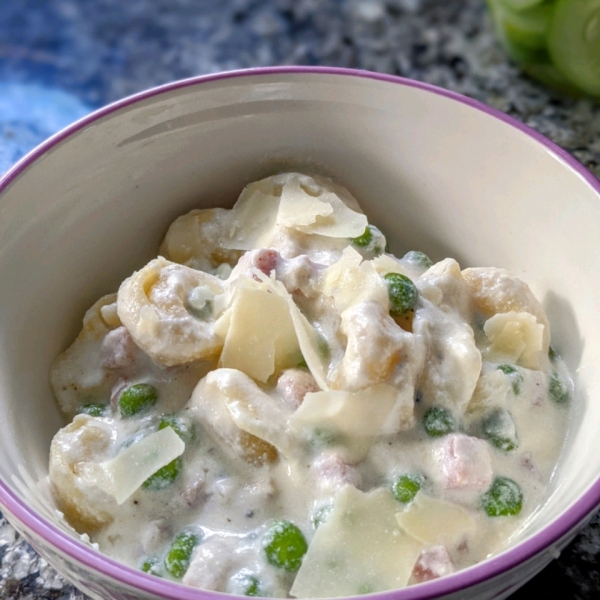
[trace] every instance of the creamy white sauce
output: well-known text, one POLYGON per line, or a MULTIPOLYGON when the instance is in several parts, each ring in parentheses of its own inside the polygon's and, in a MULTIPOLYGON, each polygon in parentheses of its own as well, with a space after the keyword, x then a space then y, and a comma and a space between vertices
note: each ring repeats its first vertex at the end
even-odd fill
MULTIPOLYGON (((87 313, 81 336, 53 365, 51 380, 59 405, 70 419, 82 404, 99 403, 94 416, 81 415, 55 435, 50 458, 50 477, 59 509, 80 533, 88 533, 102 551, 123 563, 197 587, 245 595, 335 595, 378 591, 438 577, 473 564, 502 549, 543 499, 565 437, 570 380, 559 357, 548 358, 549 330, 543 310, 526 286, 500 269, 463 270, 450 258, 428 267, 418 255, 398 259, 384 253, 385 238, 373 228, 370 241, 355 234, 362 218, 355 200, 329 180, 289 174, 255 183, 244 192, 242 209, 195 211, 175 221, 160 249, 165 259, 156 260, 124 282, 117 296, 104 297, 87 313), (163 478, 141 486, 121 504, 89 477, 90 464, 108 464, 124 450, 170 424, 186 445, 177 463, 163 478), (384 570, 359 579, 361 552, 371 551, 352 544, 347 515, 374 506, 385 513, 374 518, 370 531, 393 529, 406 545, 386 544, 406 562, 396 573, 384 570), (277 520, 295 524, 309 545, 303 566, 281 567, 268 554, 269 530, 277 520), (514 481, 522 493, 522 506, 516 515, 488 516, 484 500, 497 477, 514 481), (417 301, 404 315, 392 314, 383 275, 402 273, 413 281, 417 301), (122 414, 123 392, 138 384, 149 384, 157 391, 154 405, 133 415, 122 414), (177 572, 169 569, 170 547, 181 532, 196 535, 196 546, 177 572), (465 527, 458 531, 427 531, 427 510, 433 523, 438 514, 458 514, 465 527), (405 502, 393 497, 396 481, 407 474, 420 483, 417 496, 405 502), (335 581, 313 591, 310 582, 325 576, 320 557, 339 562, 335 581), (277 210, 282 193, 286 200, 285 224, 297 219, 290 206, 315 206, 316 213, 298 211, 298 229, 280 225, 277 210), (445 411, 433 427, 444 427, 444 414, 452 416, 453 426, 433 437, 423 425, 433 411, 445 411), (247 233, 236 214, 260 218, 247 233), (247 314, 235 297, 256 299, 256 307, 247 314), (486 336, 485 322, 497 315, 494 338, 486 336), (331 270, 341 259, 350 261, 337 273, 331 270), (262 373, 256 381, 237 368, 242 363, 249 374, 262 373), (248 250, 249 240, 261 240, 261 247, 248 250), (292 314, 294 304, 304 317, 292 314)), ((157 447, 155 461, 167 451, 157 447)))

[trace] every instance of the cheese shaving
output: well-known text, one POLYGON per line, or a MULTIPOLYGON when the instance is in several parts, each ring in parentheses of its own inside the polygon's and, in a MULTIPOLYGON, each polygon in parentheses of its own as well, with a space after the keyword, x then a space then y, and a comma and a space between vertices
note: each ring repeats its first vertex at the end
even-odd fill
POLYGON ((273 238, 278 215, 280 199, 276 196, 267 194, 251 185, 245 188, 226 219, 227 233, 224 237, 222 243, 223 247, 228 249, 245 250, 268 247, 273 238))
POLYGON ((381 488, 366 494, 351 486, 346 486, 335 497, 332 510, 327 519, 317 530, 302 563, 290 592, 292 596, 303 598, 321 598, 350 596, 406 587, 415 563, 422 548, 422 544, 402 532, 395 520, 398 504, 389 491, 381 488))
POLYGON ((420 491, 415 498, 408 506, 406 510, 396 515, 396 520, 404 532, 426 545, 444 545, 449 549, 460 543, 464 537, 475 532, 476 523, 473 517, 464 509, 458 505, 432 498, 420 491))
POLYGON ((289 177, 283 188, 277 221, 282 226, 293 228, 298 228, 307 227, 315 223, 318 217, 326 217, 332 214, 334 209, 330 204, 319 199, 309 194, 303 189, 299 180, 297 177, 289 177))
POLYGON ((181 455, 185 449, 185 444, 170 426, 149 435, 124 450, 111 460, 100 463, 85 462, 78 465, 79 473, 87 485, 97 487, 115 498, 119 505, 123 504, 149 477, 181 455))
POLYGON ((289 311, 302 355, 308 367, 320 388, 324 390, 328 390, 327 375, 329 367, 329 363, 327 358, 322 351, 322 339, 317 331, 308 321, 294 302, 291 296, 287 291, 282 283, 263 274, 257 271, 255 274, 265 285, 269 289, 284 299, 287 303, 289 311))
POLYGON ((265 382, 278 369, 294 366, 301 360, 300 349, 287 302, 281 295, 269 289, 269 284, 256 282, 249 278, 244 278, 237 286, 232 305, 216 323, 215 331, 222 336, 226 330, 224 345, 220 360, 220 366, 239 370, 258 381, 265 382))
POLYGON ((485 359, 496 362, 516 363, 527 368, 534 369, 540 369, 540 355, 543 345, 544 325, 538 323, 535 316, 529 313, 511 311, 506 313, 500 313, 493 316, 484 323, 484 331, 491 344, 484 353, 485 359))
POLYGON ((340 314, 352 305, 362 302, 375 301, 388 311, 389 306, 389 298, 387 288, 382 278, 375 269, 371 261, 364 261, 359 253, 349 246, 343 250, 341 258, 335 263, 326 269, 323 275, 323 282, 322 289, 323 293, 334 298, 336 308, 340 314))
POLYGON ((337 437, 347 440, 354 440, 344 450, 350 460, 361 460, 366 456, 374 438, 381 430, 396 402, 398 390, 386 384, 380 384, 355 392, 351 392, 335 390, 307 393, 302 403, 289 420, 288 427, 293 432, 309 435, 316 429, 325 430, 337 437))

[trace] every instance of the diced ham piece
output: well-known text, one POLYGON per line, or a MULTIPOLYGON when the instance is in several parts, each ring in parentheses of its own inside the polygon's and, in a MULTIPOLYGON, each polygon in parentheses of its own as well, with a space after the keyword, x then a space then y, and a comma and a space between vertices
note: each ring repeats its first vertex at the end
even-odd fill
POLYGON ((252 276, 252 272, 255 268, 266 275, 270 275, 273 270, 275 270, 280 256, 276 250, 262 248, 249 251, 242 256, 233 270, 229 280, 234 280, 237 276, 242 275, 252 276))
POLYGON ((317 479, 318 486, 329 489, 336 490, 341 488, 345 485, 359 486, 361 482, 361 477, 359 471, 352 465, 346 462, 340 454, 336 452, 331 452, 319 456, 312 466, 313 468, 313 473, 317 479))
POLYGON ((167 519, 161 518, 151 521, 141 529, 140 536, 142 548, 146 554, 155 554, 159 549, 173 534, 173 533, 167 519))
POLYGON ((314 262, 306 255, 301 255, 288 260, 281 258, 277 264, 276 275, 278 280, 282 281, 287 290, 291 294, 296 294, 300 292, 306 297, 310 297, 314 295, 313 282, 316 286, 315 279, 319 272, 326 267, 314 262))
POLYGON ((455 572, 456 568, 444 546, 433 546, 422 550, 413 569, 412 576, 416 583, 420 583, 432 580, 455 572))
POLYGON ((217 537, 211 537, 199 545, 196 549, 194 553, 189 567, 183 578, 184 585, 186 585, 207 590, 215 590, 222 589, 232 562, 232 557, 235 553, 235 540, 228 539, 221 539, 217 537))
POLYGON ((288 369, 283 371, 277 381, 276 388, 276 392, 286 406, 292 410, 296 410, 302 402, 306 393, 319 391, 319 387, 311 373, 302 369, 288 369))
POLYGON ((449 434, 442 439, 435 451, 435 457, 440 469, 443 486, 447 489, 476 491, 487 489, 491 483, 493 474, 491 460, 489 452, 489 447, 486 441, 462 434, 449 434))
POLYGON ((136 367, 135 363, 140 350, 135 344, 131 336, 125 327, 121 326, 108 332, 102 341, 102 347, 100 351, 100 356, 103 368, 120 372, 136 367))

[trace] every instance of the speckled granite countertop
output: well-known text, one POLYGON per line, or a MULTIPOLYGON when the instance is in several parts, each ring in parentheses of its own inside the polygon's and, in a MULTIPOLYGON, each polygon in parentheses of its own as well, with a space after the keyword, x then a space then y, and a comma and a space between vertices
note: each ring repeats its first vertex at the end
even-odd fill
MULTIPOLYGON (((523 76, 508 60, 495 39, 482 0, 129 0, 18 0, 0 3, 0 172, 43 139, 98 106, 161 83, 200 74, 245 67, 290 64, 342 66, 397 74, 437 85, 474 97, 519 119, 559 144, 600 177, 600 108, 585 100, 562 99, 523 76)), ((511 598, 526 599, 543 590, 546 598, 585 600, 600 597, 600 518, 598 514, 559 558, 511 598)), ((85 597, 61 579, 17 534, 0 515, 0 599, 79 600, 85 597)))

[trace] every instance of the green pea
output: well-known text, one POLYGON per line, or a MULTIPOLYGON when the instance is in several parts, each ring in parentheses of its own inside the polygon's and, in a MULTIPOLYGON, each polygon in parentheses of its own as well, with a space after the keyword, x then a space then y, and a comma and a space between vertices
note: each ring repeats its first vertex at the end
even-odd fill
POLYGON ((491 486, 481 498, 481 505, 489 517, 508 516, 513 516, 519 514, 522 508, 523 496, 520 486, 511 479, 503 477, 496 477, 491 486))
POLYGON ((312 518, 313 527, 316 529, 322 524, 326 521, 333 508, 332 504, 325 504, 314 511, 312 518))
POLYGON ((456 430, 456 423, 451 413, 446 409, 439 407, 433 407, 428 409, 423 418, 423 425, 426 432, 430 437, 440 437, 448 434, 456 430))
POLYGON ((194 550, 200 541, 199 537, 195 534, 190 532, 183 532, 176 537, 167 554, 164 560, 164 566, 167 572, 175 579, 181 579, 185 574, 189 566, 192 554, 194 550))
POLYGON ((98 403, 92 403, 79 406, 77 410, 77 414, 85 414, 94 417, 102 417, 107 413, 108 409, 107 405, 102 404, 98 403))
POLYGON ((352 243, 358 250, 364 258, 371 258, 382 254, 387 247, 387 243, 385 238, 381 231, 376 227, 372 225, 368 225, 363 234, 360 236, 351 240, 352 243))
POLYGON ((261 595, 260 586, 260 581, 255 577, 249 574, 243 584, 243 595, 251 597, 256 597, 261 595))
POLYGON ((234 594, 241 595, 252 597, 254 597, 263 595, 259 579, 250 571, 247 569, 243 569, 232 577, 235 588, 234 594))
POLYGON ((302 356, 301 360, 298 362, 297 367, 298 368, 303 368, 308 369, 308 365, 304 357, 302 356))
POLYGON ((144 488, 154 491, 161 490, 173 484, 181 469, 182 465, 182 460, 180 456, 157 471, 142 483, 144 488))
POLYGON ((272 565, 283 569, 289 572, 294 572, 298 570, 301 564, 308 547, 304 536, 298 527, 294 524, 288 521, 277 521, 268 529, 263 539, 263 546, 268 562, 272 565))
POLYGON ((410 503, 415 497, 421 488, 421 479, 419 476, 409 475, 401 475, 392 485, 392 491, 396 500, 404 504, 410 503))
POLYGON ((403 260, 413 265, 418 266, 424 269, 429 269, 433 264, 429 257, 424 253, 420 251, 410 251, 404 255, 403 260))
POLYGON ((523 381, 523 377, 519 370, 515 366, 507 364, 499 365, 498 369, 508 376, 511 383, 512 388, 514 395, 519 395, 521 390, 521 386, 523 381))
POLYGON ((417 301, 418 295, 417 289, 413 282, 405 275, 397 273, 389 273, 384 276, 384 280, 387 286, 390 303, 390 313, 393 315, 402 315, 413 309, 417 301))
POLYGON ((505 410, 499 409, 494 411, 484 418, 481 425, 483 436, 494 446, 499 449, 507 452, 512 450, 518 446, 515 424, 509 412, 505 410))
POLYGON ((366 228, 362 235, 352 239, 352 244, 359 247, 364 248, 368 246, 372 243, 373 239, 372 226, 368 224, 366 228))
POLYGON ((569 399, 570 394, 567 386, 555 370, 549 377, 548 391, 551 399, 560 404, 567 402, 569 399))
POLYGON ((157 402, 158 396, 156 388, 150 384, 140 383, 129 387, 122 392, 119 401, 119 406, 122 416, 129 417, 145 411, 151 407, 157 402))
POLYGON ((158 558, 154 557, 149 557, 142 563, 141 568, 143 572, 151 574, 155 576, 161 577, 161 571, 160 562, 158 558))
POLYGON ((309 439, 310 443, 319 448, 332 446, 341 441, 341 436, 335 432, 327 429, 315 428, 312 432, 309 439))
POLYGON ((174 415, 164 415, 159 423, 158 430, 164 429, 167 427, 171 427, 186 444, 191 442, 194 437, 194 430, 193 425, 182 418, 174 415))
POLYGON ((249 585, 245 590, 243 595, 251 597, 256 597, 261 595, 260 590, 260 584, 258 579, 254 577, 249 577, 249 585))

